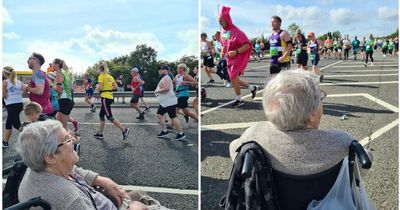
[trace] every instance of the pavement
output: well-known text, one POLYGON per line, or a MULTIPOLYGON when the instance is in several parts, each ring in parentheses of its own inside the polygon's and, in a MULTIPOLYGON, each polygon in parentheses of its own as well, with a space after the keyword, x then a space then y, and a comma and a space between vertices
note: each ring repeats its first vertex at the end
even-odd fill
MULTIPOLYGON (((374 66, 364 67, 359 56, 357 61, 351 59, 343 61, 332 59, 324 59, 320 61, 319 66, 326 77, 321 84, 321 88, 328 93, 328 97, 324 100, 324 114, 321 121, 320 129, 336 128, 350 133, 372 151, 374 158, 373 167, 363 176, 368 194, 378 209, 398 209, 398 126, 399 122, 398 109, 399 64, 398 57, 384 57, 378 52, 374 54, 374 66), (341 120, 342 116, 347 112, 347 119, 341 120)), ((245 103, 242 107, 232 109, 229 105, 233 100, 235 96, 233 89, 224 87, 218 76, 214 74, 215 84, 206 84, 207 76, 202 76, 202 85, 207 91, 207 101, 202 103, 201 136, 202 140, 201 149, 201 209, 218 209, 219 200, 227 190, 229 176, 233 163, 229 156, 229 146, 230 142, 240 137, 243 132, 253 123, 267 120, 262 109, 262 89, 270 78, 268 60, 264 59, 260 62, 250 61, 242 78, 251 85, 258 85, 260 88, 254 100, 250 99, 250 90, 242 89, 242 93, 245 103)))
MULTIPOLYGON (((97 132, 99 125, 99 107, 95 113, 89 112, 89 106, 85 105, 81 97, 74 100, 76 105, 70 116, 81 122, 80 128, 78 132, 81 136, 81 153, 78 165, 84 168, 89 169, 112 179, 126 190, 141 189, 149 193, 149 195, 159 200, 161 204, 169 208, 186 210, 198 208, 198 148, 198 123, 190 119, 187 124, 183 117, 179 116, 185 133, 187 137, 187 141, 178 141, 174 140, 176 133, 172 131, 168 139, 160 139, 156 137, 160 130, 156 113, 158 105, 153 98, 146 98, 152 108, 145 115, 145 120, 137 120, 137 112, 130 108, 128 104, 116 104, 111 106, 114 117, 120 121, 123 125, 131 129, 128 139, 123 141, 121 132, 118 128, 106 121, 104 140, 97 140, 92 136, 97 132)), ((10 147, 3 150, 3 167, 11 166, 16 156, 15 145, 18 132, 13 131, 10 147)), ((3 111, 3 131, 5 123, 7 112, 3 111)), ((20 116, 24 120, 22 112, 20 116)), ((68 127, 73 128, 70 123, 68 127)))

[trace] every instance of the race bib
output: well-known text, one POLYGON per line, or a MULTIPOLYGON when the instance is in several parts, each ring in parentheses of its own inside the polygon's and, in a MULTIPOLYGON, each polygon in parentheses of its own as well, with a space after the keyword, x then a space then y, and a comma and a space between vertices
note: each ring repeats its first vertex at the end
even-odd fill
POLYGON ((270 52, 271 56, 277 56, 278 54, 278 48, 276 47, 270 47, 270 52))
POLYGON ((298 55, 301 53, 301 49, 296 49, 295 54, 298 55))
POLYGON ((223 39, 225 40, 229 40, 231 36, 231 32, 229 31, 225 31, 225 32, 222 36, 223 39))
POLYGON ((310 56, 311 60, 315 60, 316 56, 315 54, 311 54, 310 56))
POLYGON ((371 47, 372 46, 368 45, 367 44, 366 49, 370 49, 371 47))

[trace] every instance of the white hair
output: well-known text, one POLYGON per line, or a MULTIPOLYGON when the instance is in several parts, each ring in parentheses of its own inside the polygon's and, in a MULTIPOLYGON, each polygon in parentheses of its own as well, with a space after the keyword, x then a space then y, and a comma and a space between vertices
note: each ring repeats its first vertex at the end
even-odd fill
POLYGON ((25 164, 30 168, 35 171, 43 171, 46 167, 44 157, 48 155, 56 153, 59 142, 58 141, 58 131, 63 128, 61 122, 54 120, 47 120, 33 123, 25 127, 22 132, 18 136, 16 149, 25 164))
POLYGON ((319 85, 319 76, 312 72, 306 71, 300 69, 292 70, 284 71, 276 75, 265 87, 263 98, 263 105, 264 111, 269 121, 275 125, 278 129, 287 131, 294 130, 305 129, 307 121, 312 113, 319 109, 321 101, 321 91, 319 85))

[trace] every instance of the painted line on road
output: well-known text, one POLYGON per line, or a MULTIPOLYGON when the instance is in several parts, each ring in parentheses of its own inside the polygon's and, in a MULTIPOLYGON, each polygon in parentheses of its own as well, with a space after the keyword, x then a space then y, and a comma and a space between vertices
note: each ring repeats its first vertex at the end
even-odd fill
POLYGON ((347 82, 341 83, 321 83, 320 86, 334 86, 339 85, 337 86, 344 85, 362 85, 379 84, 397 84, 400 82, 398 81, 384 81, 380 82, 349 82, 345 83, 347 82))
POLYGON ((325 75, 324 78, 342 77, 370 77, 375 76, 373 77, 380 76, 384 77, 387 76, 397 76, 400 74, 354 74, 350 75, 325 75))
POLYGON ((397 119, 387 125, 379 129, 370 135, 366 137, 360 141, 358 142, 364 146, 366 146, 370 142, 381 136, 381 135, 385 133, 391 129, 399 125, 399 119, 397 119))
MULTIPOLYGON (((384 64, 393 63, 397 63, 397 64, 400 62, 393 60, 391 61, 375 61, 374 64, 381 63, 386 63, 384 64)), ((356 61, 358 62, 346 61, 342 63, 345 64, 363 64, 366 62, 356 61)))
MULTIPOLYGON (((235 100, 230 100, 232 101, 227 102, 216 107, 211 108, 201 112, 202 116, 203 115, 216 110, 220 108, 224 107, 235 102, 235 100)), ((338 61, 334 63, 327 66, 321 68, 320 70, 322 70, 329 67, 337 64, 342 62, 342 60, 341 60, 339 61, 338 61)), ((248 95, 242 97, 242 99, 244 99, 250 97, 251 97, 252 94, 248 94, 248 95)), ((261 93, 265 90, 263 89, 258 91, 257 90, 257 94, 261 93)), ((258 67, 256 68, 260 68, 262 67, 258 67)))
MULTIPOLYGON (((336 73, 348 73, 363 72, 399 72, 399 69, 385 70, 335 70, 337 69, 333 70, 336 73)), ((329 73, 331 73, 330 70, 329 73)))
MULTIPOLYGON (((366 93, 354 93, 350 94, 328 94, 327 97, 333 97, 331 98, 338 97, 364 97, 369 100, 378 104, 393 112, 397 113, 399 112, 399 108, 390 104, 371 95, 366 93)), ((216 130, 223 130, 230 129, 245 128, 249 127, 254 124, 259 122, 243 122, 241 123, 234 123, 222 124, 202 125, 201 127, 201 131, 216 130)), ((253 100, 262 100, 262 97, 257 97, 253 100)))
POLYGON ((398 65, 376 65, 372 66, 368 65, 368 67, 366 67, 363 65, 349 65, 345 66, 341 65, 339 66, 335 66, 331 68, 356 68, 354 67, 358 68, 362 68, 375 67, 398 67, 398 65))
MULTIPOLYGON (((147 126, 159 126, 159 124, 157 123, 125 123, 121 122, 121 124, 126 125, 132 125, 147 126)), ((80 122, 80 125, 98 125, 101 123, 96 123, 84 122, 80 122)), ((113 125, 113 123, 109 123, 107 122, 104 124, 109 125, 113 125)), ((5 124, 5 122, 1 122, 4 124, 5 124)))
MULTIPOLYGON (((146 186, 142 186, 124 185, 118 185, 121 186, 124 190, 128 191, 137 190, 141 190, 147 192, 166 193, 174 194, 193 195, 199 195, 199 191, 197 190, 187 190, 172 188, 151 187, 146 186)), ((6 183, 7 179, 3 179, 2 181, 3 187, 6 183)))

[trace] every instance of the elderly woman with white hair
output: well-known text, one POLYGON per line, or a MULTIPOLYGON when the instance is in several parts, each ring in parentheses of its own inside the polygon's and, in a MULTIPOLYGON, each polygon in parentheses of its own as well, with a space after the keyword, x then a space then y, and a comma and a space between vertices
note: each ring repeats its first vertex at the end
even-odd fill
POLYGON ((323 114, 323 100, 326 96, 326 93, 320 90, 318 75, 311 72, 300 70, 282 71, 268 83, 265 88, 263 98, 263 105, 264 111, 269 121, 257 123, 246 130, 239 139, 233 141, 230 145, 230 155, 233 160, 236 155, 236 150, 244 143, 250 141, 256 141, 266 151, 272 166, 275 170, 292 175, 307 175, 316 174, 331 168, 339 163, 342 159, 348 155, 348 149, 351 142, 354 138, 348 133, 340 130, 330 129, 319 129, 320 121, 323 114))
POLYGON ((52 206, 52 209, 95 209, 99 210, 106 209, 117 209, 124 205, 126 209, 158 209, 161 207, 157 201, 149 197, 142 192, 135 191, 128 194, 123 190, 115 182, 92 171, 80 168, 75 165, 79 159, 78 155, 74 150, 73 143, 77 140, 65 130, 60 122, 53 120, 46 120, 46 121, 34 123, 24 128, 18 138, 17 145, 17 149, 23 161, 28 167, 19 187, 18 196, 21 202, 26 201, 34 197, 40 196, 52 206), (111 200, 101 193, 95 190, 97 186, 103 188, 108 196, 115 201, 115 205, 111 200), (149 206, 142 204, 147 203, 149 206))

